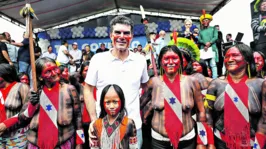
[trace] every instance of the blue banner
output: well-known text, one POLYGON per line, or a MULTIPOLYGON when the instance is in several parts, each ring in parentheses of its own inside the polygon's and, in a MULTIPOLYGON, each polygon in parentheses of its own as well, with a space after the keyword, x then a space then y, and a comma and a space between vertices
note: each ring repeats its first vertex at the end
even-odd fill
MULTIPOLYGON (((83 49, 84 49, 86 45, 90 45, 91 50, 92 52, 96 52, 97 49, 100 48, 100 44, 103 43, 105 44, 108 49, 112 48, 111 38, 97 39, 92 39, 88 38, 86 39, 73 39, 67 40, 69 44, 69 49, 73 48, 71 47, 72 43, 77 42, 78 44, 78 49, 82 50, 83 49)), ((144 47, 146 44, 146 37, 144 36, 140 36, 138 37, 134 37, 131 43, 130 48, 134 49, 137 45, 141 44, 144 47)), ((61 44, 61 40, 51 40, 50 43, 53 48, 53 52, 57 54, 57 52, 61 44)))

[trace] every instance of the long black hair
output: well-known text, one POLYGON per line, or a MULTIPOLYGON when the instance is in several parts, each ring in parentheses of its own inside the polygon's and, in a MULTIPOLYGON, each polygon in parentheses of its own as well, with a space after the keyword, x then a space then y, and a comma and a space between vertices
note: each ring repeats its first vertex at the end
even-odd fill
POLYGON ((46 65, 44 64, 50 62, 56 64, 55 60, 52 59, 47 57, 43 57, 38 59, 37 59, 35 63, 36 67, 36 75, 37 79, 38 89, 41 89, 44 84, 44 80, 41 80, 40 78, 42 73, 43 67, 46 65))
POLYGON ((259 51, 254 51, 253 53, 257 52, 258 53, 262 56, 264 63, 264 65, 261 71, 259 72, 257 72, 257 76, 259 77, 263 77, 265 76, 261 76, 259 73, 263 72, 263 74, 266 70, 266 63, 265 54, 264 56, 263 52, 259 51))
POLYGON ((235 47, 239 50, 242 55, 247 63, 248 63, 247 67, 246 65, 246 72, 247 76, 249 74, 248 69, 248 65, 249 65, 250 69, 250 77, 255 77, 257 75, 255 62, 254 59, 253 53, 250 47, 245 44, 240 42, 241 43, 237 43, 233 46, 229 48, 228 48, 226 52, 230 49, 230 48, 235 47))
POLYGON ((116 92, 117 93, 119 98, 120 98, 121 104, 121 108, 119 112, 125 111, 126 114, 125 103, 125 97, 123 91, 118 85, 114 84, 109 84, 111 85, 108 85, 105 87, 104 88, 102 91, 102 93, 100 99, 100 105, 101 109, 100 116, 98 117, 103 118, 107 115, 107 114, 104 108, 104 102, 105 96, 110 88, 111 87, 113 87, 116 92))
POLYGON ((80 80, 79 78, 80 83, 83 83, 85 79, 82 75, 82 73, 86 66, 89 66, 90 62, 88 61, 86 61, 82 63, 81 68, 79 74, 80 72, 80 80))
POLYGON ((169 51, 172 51, 178 55, 180 60, 180 67, 183 68, 183 63, 182 54, 180 50, 174 45, 170 45, 163 47, 160 52, 158 59, 158 65, 160 70, 162 66, 161 67, 161 62, 164 54, 169 51))
MULTIPOLYGON (((206 77, 212 77, 208 75, 208 67, 206 63, 203 59, 200 59, 200 61, 195 61, 192 63, 197 62, 201 65, 202 69, 202 75, 206 77)), ((195 71, 195 73, 196 73, 196 72, 195 71)))
POLYGON ((0 77, 2 77, 6 82, 11 83, 15 81, 19 81, 15 67, 11 66, 8 64, 0 64, 0 77))

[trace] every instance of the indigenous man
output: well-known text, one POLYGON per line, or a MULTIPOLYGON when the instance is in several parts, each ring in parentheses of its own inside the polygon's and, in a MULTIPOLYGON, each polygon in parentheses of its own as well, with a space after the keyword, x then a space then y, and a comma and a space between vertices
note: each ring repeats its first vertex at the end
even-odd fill
POLYGON ((208 55, 208 59, 206 56, 206 59, 204 58, 208 63, 209 67, 211 67, 212 72, 212 76, 213 78, 217 78, 217 69, 216 62, 218 62, 219 61, 218 52, 216 45, 216 42, 218 38, 218 32, 216 28, 214 27, 210 27, 209 24, 212 20, 213 19, 211 15, 209 14, 205 14, 205 11, 203 11, 203 15, 200 17, 200 21, 203 27, 199 34, 199 37, 198 41, 201 46, 200 47, 201 50, 205 50, 207 54, 208 53, 211 53, 211 56, 208 55), (212 50, 212 51, 208 51, 208 50, 212 50), (212 52, 214 52, 214 54, 212 54, 212 52))
POLYGON ((228 75, 223 79, 218 78, 212 81, 208 89, 206 97, 206 107, 208 124, 213 127, 215 138, 215 145, 217 149, 250 149, 254 143, 254 148, 264 148, 266 128, 265 125, 266 119, 265 114, 266 86, 266 82, 263 82, 264 79, 252 78, 256 76, 256 69, 251 49, 247 45, 241 44, 237 44, 227 50, 225 56, 224 62, 228 75), (253 142, 255 137, 255 143, 253 142))

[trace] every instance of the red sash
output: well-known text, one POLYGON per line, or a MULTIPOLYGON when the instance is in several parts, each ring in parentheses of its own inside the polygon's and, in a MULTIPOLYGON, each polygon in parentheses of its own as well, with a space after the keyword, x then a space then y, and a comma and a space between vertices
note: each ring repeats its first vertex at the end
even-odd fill
POLYGON ((57 114, 58 109, 59 105, 59 83, 57 82, 53 88, 49 90, 45 85, 43 88, 43 92, 41 93, 40 100, 40 109, 39 118, 38 137, 38 143, 37 141, 38 146, 42 149, 50 149, 54 148, 57 144, 58 140, 58 135, 57 114))
POLYGON ((0 94, 2 94, 2 97, 0 97, 0 101, 1 99, 0 104, 0 123, 6 120, 7 119, 6 115, 5 106, 5 101, 7 97, 9 92, 11 89, 17 82, 12 82, 14 83, 9 84, 9 86, 3 89, 0 89, 0 94))
POLYGON ((248 95, 249 90, 248 87, 245 82, 249 78, 246 76, 244 76, 239 83, 234 83, 230 75, 227 76, 228 81, 228 85, 226 87, 225 91, 224 112, 224 121, 225 137, 225 141, 227 145, 228 148, 233 149, 250 149, 250 125, 249 121, 248 102, 248 95))
POLYGON ((166 75, 163 75, 163 79, 165 84, 164 86, 164 90, 165 96, 164 94, 165 99, 164 99, 165 119, 165 128, 169 138, 174 148, 177 149, 178 147, 179 139, 181 138, 182 134, 183 127, 182 120, 182 111, 180 85, 180 77, 178 74, 175 78, 174 82, 170 82, 166 75))

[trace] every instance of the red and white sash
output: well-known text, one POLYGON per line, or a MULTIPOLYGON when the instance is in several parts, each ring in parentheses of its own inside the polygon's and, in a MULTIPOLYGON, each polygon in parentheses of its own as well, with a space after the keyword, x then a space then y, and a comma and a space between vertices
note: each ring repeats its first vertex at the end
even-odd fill
POLYGON ((166 75, 163 75, 163 81, 164 79, 163 88, 164 95, 165 123, 165 128, 171 143, 175 149, 178 148, 179 139, 181 138, 182 134, 183 127, 182 118, 182 105, 181 101, 180 82, 180 77, 178 74, 176 77, 174 81, 175 82, 170 82, 166 75))
POLYGON ((57 145, 58 139, 58 133, 57 116, 59 104, 59 83, 55 83, 57 84, 51 89, 49 89, 45 86, 44 85, 43 91, 40 96, 40 111, 39 118, 38 137, 38 146, 42 149, 49 149, 53 148, 57 145))
POLYGON ((240 82, 238 83, 234 83, 231 78, 229 74, 228 77, 228 83, 226 86, 225 91, 224 112, 224 121, 225 137, 225 141, 227 145, 228 148, 233 149, 242 149, 244 148, 249 149, 250 147, 250 125, 249 121, 248 100, 248 94, 249 90, 247 85, 246 84, 247 76, 244 76, 240 82))

